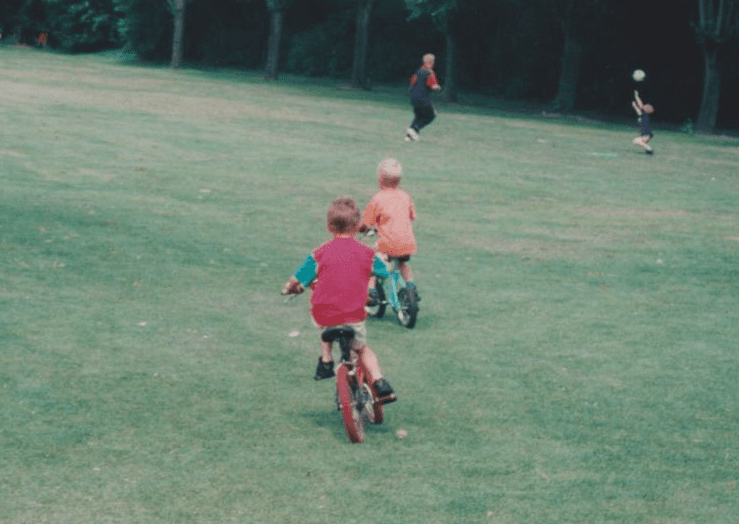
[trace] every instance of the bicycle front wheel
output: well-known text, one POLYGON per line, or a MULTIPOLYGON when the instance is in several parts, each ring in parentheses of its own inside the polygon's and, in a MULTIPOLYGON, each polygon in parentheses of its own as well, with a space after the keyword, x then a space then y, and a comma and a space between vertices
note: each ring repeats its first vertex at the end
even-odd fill
POLYGON ((380 403, 375 395, 370 383, 370 379, 363 372, 361 382, 362 390, 361 394, 362 398, 362 412, 364 416, 370 424, 381 424, 384 419, 383 405, 380 403))
POLYGON ((400 324, 409 329, 411 329, 415 326, 419 309, 416 299, 415 293, 407 288, 403 288, 398 291, 398 298, 401 308, 397 312, 397 317, 400 324))
POLYGON ((354 396, 348 375, 348 371, 345 365, 339 365, 336 371, 336 376, 337 396, 345 430, 350 442, 355 443, 359 443, 363 442, 364 436, 364 419, 358 408, 356 400, 354 396))

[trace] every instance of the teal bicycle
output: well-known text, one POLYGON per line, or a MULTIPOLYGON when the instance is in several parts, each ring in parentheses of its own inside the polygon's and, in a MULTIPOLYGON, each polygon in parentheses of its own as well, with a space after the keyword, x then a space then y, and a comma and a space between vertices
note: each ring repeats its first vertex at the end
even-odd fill
POLYGON ((392 307, 400 324, 411 330, 416 324, 419 309, 415 292, 408 288, 399 271, 399 261, 393 257, 389 257, 390 278, 377 278, 376 290, 378 295, 376 303, 371 305, 368 303, 365 307, 369 317, 380 319, 384 316, 388 305, 392 307))

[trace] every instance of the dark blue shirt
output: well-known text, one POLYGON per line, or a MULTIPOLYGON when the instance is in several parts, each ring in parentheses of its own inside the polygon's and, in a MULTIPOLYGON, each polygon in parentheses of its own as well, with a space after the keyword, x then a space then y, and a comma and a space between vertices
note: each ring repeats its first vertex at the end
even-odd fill
POLYGON ((653 134, 650 125, 649 119, 649 115, 643 112, 638 118, 639 128, 640 126, 640 131, 642 136, 651 135, 653 134))
MULTIPOLYGON (((435 74, 430 70, 424 67, 420 67, 413 76, 414 83, 412 83, 409 95, 413 102, 431 103, 428 96, 429 92, 429 88, 427 85, 428 78, 435 74)), ((434 80, 431 85, 436 83, 434 80)))

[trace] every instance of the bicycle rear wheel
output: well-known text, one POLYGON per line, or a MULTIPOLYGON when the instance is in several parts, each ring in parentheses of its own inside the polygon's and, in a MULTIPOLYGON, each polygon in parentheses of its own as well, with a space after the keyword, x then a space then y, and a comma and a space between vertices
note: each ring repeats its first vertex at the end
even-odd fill
POLYGON ((348 375, 348 371, 345 365, 339 365, 336 371, 336 376, 337 396, 344 426, 347 436, 352 443, 359 443, 363 442, 364 436, 364 419, 358 408, 356 400, 354 396, 348 375))
POLYGON ((384 283, 378 280, 376 287, 378 298, 378 304, 373 306, 365 305, 365 309, 367 312, 369 317, 376 318, 382 318, 385 313, 387 305, 387 299, 384 288, 384 283))
POLYGON ((417 303, 415 294, 406 287, 404 287, 398 291, 398 299, 400 303, 401 309, 397 311, 397 317, 400 324, 409 329, 411 329, 415 326, 419 309, 417 303))

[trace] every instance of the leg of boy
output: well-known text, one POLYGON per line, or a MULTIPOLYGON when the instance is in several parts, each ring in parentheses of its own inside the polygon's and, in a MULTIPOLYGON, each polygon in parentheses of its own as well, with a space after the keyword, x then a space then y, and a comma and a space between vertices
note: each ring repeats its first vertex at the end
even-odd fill
POLYGON ((323 380, 335 376, 332 352, 332 344, 321 341, 321 357, 319 357, 314 378, 316 380, 323 380))
POLYGON ((356 335, 352 343, 354 349, 358 351, 362 363, 370 377, 374 389, 377 395, 381 398, 383 403, 388 403, 397 400, 397 398, 392 387, 383 376, 377 357, 367 344, 366 321, 350 325, 354 328, 356 335))
POLYGON ((321 361, 327 364, 333 362, 332 347, 332 343, 325 342, 321 340, 321 361))
POLYGON ((362 363, 369 374, 373 383, 383 378, 381 369, 375 353, 371 350, 369 346, 365 344, 359 350, 362 363))
POLYGON ((415 294, 416 301, 419 302, 421 299, 414 281, 412 272, 410 266, 407 261, 399 261, 399 270, 401 274, 409 289, 411 289, 415 294))
POLYGON ((423 124, 423 128, 424 127, 428 125, 435 119, 436 115, 436 114, 435 110, 433 106, 430 105, 426 108, 425 113, 425 120, 423 124))
POLYGON ((638 145, 646 150, 647 153, 651 152, 652 150, 651 146, 648 145, 648 143, 651 139, 651 136, 647 135, 645 135, 635 138, 634 138, 632 142, 636 145, 638 145))
POLYGON ((399 261, 399 270, 402 277, 405 282, 413 282, 413 274, 410 267, 409 263, 405 261, 399 261))
POLYGON ((362 346, 360 356, 363 365, 369 374, 375 392, 380 399, 381 403, 386 404, 397 400, 397 396, 392 387, 387 380, 383 378, 382 372, 377 358, 373 351, 366 344, 362 346))

